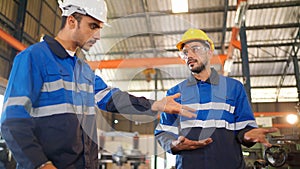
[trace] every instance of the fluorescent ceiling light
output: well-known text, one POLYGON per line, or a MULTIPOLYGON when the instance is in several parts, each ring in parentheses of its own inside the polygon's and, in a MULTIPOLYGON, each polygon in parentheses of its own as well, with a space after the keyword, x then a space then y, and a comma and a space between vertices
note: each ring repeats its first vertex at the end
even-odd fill
POLYGON ((177 13, 188 12, 188 0, 171 0, 172 6, 172 11, 173 13, 177 13))

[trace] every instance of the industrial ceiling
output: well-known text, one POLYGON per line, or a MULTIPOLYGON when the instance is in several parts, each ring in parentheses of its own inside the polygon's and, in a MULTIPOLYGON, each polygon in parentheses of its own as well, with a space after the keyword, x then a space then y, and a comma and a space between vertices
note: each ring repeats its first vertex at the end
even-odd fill
MULTIPOLYGON (((200 0, 189 0, 189 12, 176 14, 171 12, 171 0, 162 1, 158 0, 128 0, 126 1, 114 0, 107 1, 109 11, 108 15, 110 27, 105 27, 101 33, 103 37, 92 50, 88 54, 87 58, 91 61, 102 61, 102 65, 108 64, 112 62, 103 63, 103 60, 121 59, 121 63, 113 69, 103 69, 100 71, 103 78, 110 84, 114 86, 118 86, 126 90, 134 92, 165 91, 188 76, 189 72, 185 64, 169 62, 165 65, 157 64, 156 60, 160 61, 161 58, 178 58, 177 51, 175 45, 180 39, 183 33, 189 28, 199 28, 205 30, 214 42, 216 47, 215 55, 220 58, 220 62, 214 62, 216 67, 219 71, 223 54, 228 57, 228 51, 235 27, 235 18, 237 14, 237 0, 212 0, 208 1, 200 0), (151 74, 152 80, 147 82, 145 76, 148 74, 144 70, 150 67, 154 67, 157 74, 151 74), (129 65, 125 64, 134 58, 153 58, 148 60, 138 60, 135 62, 140 62, 139 66, 129 65), (157 84, 154 79, 158 80, 157 84)), ((292 59, 296 57, 297 63, 299 59, 300 35, 299 36, 300 23, 300 1, 290 0, 248 0, 245 15, 245 28, 248 57, 252 103, 253 102, 297 101, 298 97, 296 83, 296 76, 292 59)), ((228 76, 235 78, 244 83, 247 76, 242 72, 243 67, 241 54, 241 50, 234 48, 231 60, 232 65, 228 76)), ((241 36, 237 35, 237 40, 241 41, 241 36)), ((101 62, 98 62, 99 66, 101 68, 101 62)))
MULTIPOLYGON (((235 19, 238 14, 237 10, 242 1, 232 0, 188 0, 188 12, 182 13, 173 13, 171 7, 171 0, 107 0, 108 10, 108 22, 110 26, 105 27, 101 32, 101 39, 86 55, 87 60, 96 67, 101 68, 97 71, 109 85, 115 86, 138 95, 145 95, 151 97, 159 97, 153 92, 157 90, 159 95, 164 95, 164 92, 177 83, 185 79, 190 73, 185 64, 179 59, 175 45, 180 39, 183 33, 189 28, 196 28, 203 29, 211 38, 216 45, 214 67, 223 73, 223 65, 226 58, 232 65, 227 68, 228 76, 235 78, 248 85, 251 94, 252 102, 297 102, 299 98, 297 90, 297 76, 299 80, 299 72, 294 65, 299 62, 300 32, 300 0, 248 0, 244 12, 245 23, 237 29, 235 19), (241 42, 247 42, 242 47, 247 53, 248 59, 241 55, 241 42), (244 35, 234 32, 243 29, 244 35), (250 69, 248 73, 243 71, 245 67, 250 69), (119 63, 112 65, 114 61, 119 63)), ((1 1, 0 6, 0 27, 7 33, 13 36, 26 46, 38 41, 42 34, 49 34, 53 36, 57 33, 60 25, 60 11, 55 0, 36 0, 24 1, 14 0, 12 1, 1 1), (14 14, 17 10, 19 15, 14 14)), ((7 80, 13 59, 17 51, 12 50, 9 44, 1 40, 1 62, 0 75, 7 80)))

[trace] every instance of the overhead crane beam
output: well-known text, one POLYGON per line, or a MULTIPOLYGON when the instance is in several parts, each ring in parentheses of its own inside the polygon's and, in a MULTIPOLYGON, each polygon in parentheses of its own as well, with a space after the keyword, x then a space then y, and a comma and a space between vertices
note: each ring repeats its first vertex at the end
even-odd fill
MULTIPOLYGON (((186 64, 183 60, 178 57, 160 57, 156 58, 144 58, 124 59, 109 60, 93 61, 89 61, 87 62, 94 71, 96 68, 101 69, 106 69, 125 68, 137 68, 142 67, 147 68, 151 68, 159 66, 177 64, 186 64)), ((221 65, 225 62, 226 55, 218 55, 212 57, 211 62, 212 65, 221 65)))
MULTIPOLYGON (((87 62, 91 67, 94 71, 96 68, 100 69, 111 68, 109 69, 116 68, 129 68, 146 67, 146 68, 173 64, 183 64, 186 62, 182 61, 179 57, 164 57, 160 58, 145 58, 125 59, 112 60, 92 61, 87 61, 87 62)), ((4 40, 10 45, 16 49, 20 51, 25 50, 26 46, 9 34, 2 29, 0 27, 0 38, 4 40)), ((212 64, 221 64, 223 63, 225 59, 225 55, 217 55, 219 56, 215 56, 211 59, 212 64)))
POLYGON ((6 88, 7 84, 7 80, 5 78, 1 77, 0 78, 0 87, 6 88))
POLYGON ((14 48, 18 50, 19 51, 21 51, 25 49, 27 47, 18 40, 9 34, 1 28, 0 29, 0 38, 2 39, 14 48))

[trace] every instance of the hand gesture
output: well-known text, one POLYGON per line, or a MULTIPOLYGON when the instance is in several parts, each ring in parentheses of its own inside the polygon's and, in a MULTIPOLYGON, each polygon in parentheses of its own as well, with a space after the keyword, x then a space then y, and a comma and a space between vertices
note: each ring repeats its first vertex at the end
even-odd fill
POLYGON ((39 167, 38 169, 57 169, 52 163, 49 163, 45 164, 39 167))
POLYGON ((245 141, 261 143, 268 147, 270 147, 273 145, 271 144, 267 141, 266 136, 267 134, 276 132, 279 130, 276 128, 265 129, 263 128, 257 128, 253 129, 249 131, 244 134, 244 139, 245 141))
POLYGON ((194 117, 196 117, 196 114, 194 113, 193 112, 197 111, 196 110, 187 106, 184 106, 178 103, 173 99, 180 97, 180 93, 177 93, 177 94, 170 96, 165 97, 162 99, 153 103, 152 107, 151 107, 153 111, 158 111, 165 112, 171 114, 177 114, 191 118, 194 117))
POLYGON ((190 140, 182 136, 179 136, 178 139, 173 141, 171 146, 172 152, 176 152, 184 150, 192 150, 196 149, 201 148, 213 142, 214 141, 210 138, 205 139, 196 141, 190 140))

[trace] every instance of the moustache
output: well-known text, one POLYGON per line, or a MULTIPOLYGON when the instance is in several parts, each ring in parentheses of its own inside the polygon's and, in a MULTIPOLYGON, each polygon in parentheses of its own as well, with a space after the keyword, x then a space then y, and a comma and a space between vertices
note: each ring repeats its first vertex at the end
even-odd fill
POLYGON ((96 40, 90 40, 88 41, 87 42, 87 43, 91 43, 92 44, 96 43, 96 40))
POLYGON ((197 62, 197 59, 189 58, 188 59, 187 64, 190 64, 192 62, 197 62))

